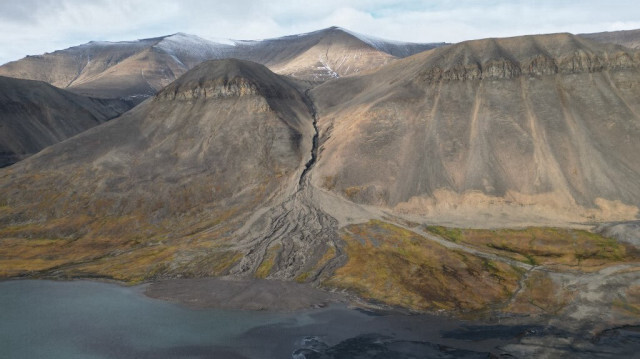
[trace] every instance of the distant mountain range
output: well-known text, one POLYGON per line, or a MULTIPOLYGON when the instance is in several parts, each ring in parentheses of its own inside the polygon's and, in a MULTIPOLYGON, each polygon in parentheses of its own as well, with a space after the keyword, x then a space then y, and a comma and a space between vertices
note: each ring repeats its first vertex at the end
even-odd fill
POLYGON ((291 76, 298 79, 316 82, 366 71, 381 66, 394 60, 412 55, 418 52, 444 45, 443 43, 423 44, 389 41, 366 36, 336 27, 303 34, 263 40, 228 40, 210 41, 197 36, 180 33, 156 38, 123 42, 93 42, 48 54, 32 56, 0 66, 0 75, 42 81, 84 95, 106 98, 125 98, 140 101, 151 96, 196 65, 206 60, 229 58, 243 59, 263 64, 277 73, 291 76))

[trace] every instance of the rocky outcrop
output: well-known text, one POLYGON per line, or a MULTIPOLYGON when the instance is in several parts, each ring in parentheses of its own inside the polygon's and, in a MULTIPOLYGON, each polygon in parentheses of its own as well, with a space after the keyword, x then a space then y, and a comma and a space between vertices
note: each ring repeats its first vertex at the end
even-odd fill
POLYGON ((618 51, 597 53, 577 50, 570 54, 558 57, 554 57, 544 54, 537 54, 531 57, 515 58, 494 58, 473 60, 468 54, 464 55, 465 61, 451 65, 443 61, 430 66, 420 74, 420 78, 428 82, 475 80, 498 80, 511 79, 523 76, 544 76, 560 74, 569 74, 592 73, 610 70, 635 69, 640 67, 640 53, 629 52, 618 49, 618 51))

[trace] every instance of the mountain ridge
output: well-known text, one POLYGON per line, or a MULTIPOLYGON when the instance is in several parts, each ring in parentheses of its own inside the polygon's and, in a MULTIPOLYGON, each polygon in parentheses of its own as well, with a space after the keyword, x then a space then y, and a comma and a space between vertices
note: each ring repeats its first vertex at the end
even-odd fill
POLYGON ((114 118, 130 109, 133 105, 117 100, 94 99, 68 92, 41 81, 16 79, 0 76, 0 126, 3 130, 0 136, 0 167, 8 166, 37 152, 42 149, 114 118))
POLYGON ((640 29, 636 29, 632 30, 613 31, 607 32, 591 33, 579 34, 579 36, 595 41, 603 43, 614 43, 631 48, 636 49, 640 48, 640 29))
POLYGON ((337 27, 332 27, 308 33, 263 40, 225 40, 211 41, 197 36, 180 33, 142 40, 118 42, 92 42, 47 54, 32 56, 0 66, 0 75, 39 80, 85 95, 107 98, 128 98, 139 101, 150 96, 202 61, 226 58, 237 58, 265 64, 277 73, 294 76, 304 80, 321 81, 375 68, 391 61, 398 55, 407 55, 440 45, 391 42, 380 40, 373 41, 365 37, 337 27))

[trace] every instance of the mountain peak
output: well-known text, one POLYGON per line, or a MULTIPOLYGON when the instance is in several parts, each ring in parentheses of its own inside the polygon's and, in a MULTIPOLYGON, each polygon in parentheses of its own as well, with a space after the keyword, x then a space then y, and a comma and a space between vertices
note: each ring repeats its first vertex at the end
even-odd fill
POLYGON ((179 99, 218 98, 254 95, 259 95, 270 98, 281 97, 288 91, 282 89, 291 86, 284 78, 272 72, 263 65, 249 61, 230 58, 232 59, 212 60, 203 62, 187 72, 155 96, 160 99, 179 99))

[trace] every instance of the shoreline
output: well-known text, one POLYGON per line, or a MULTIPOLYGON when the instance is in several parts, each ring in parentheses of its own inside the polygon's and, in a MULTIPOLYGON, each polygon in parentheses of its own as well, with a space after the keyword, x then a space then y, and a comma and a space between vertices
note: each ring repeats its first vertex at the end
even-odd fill
MULTIPOLYGON (((217 278, 197 279, 175 279, 131 285, 112 280, 85 278, 56 279, 32 278, 9 278, 0 282, 41 282, 50 284, 36 285, 24 283, 28 288, 51 287, 56 282, 76 283, 74 288, 91 288, 88 295, 95 296, 99 291, 92 283, 115 286, 124 290, 113 292, 123 306, 139 306, 134 313, 157 312, 146 320, 154 321, 168 313, 168 318, 175 318, 176 313, 183 318, 193 318, 185 322, 187 332, 196 318, 232 318, 237 315, 245 321, 257 318, 256 324, 234 334, 231 346, 217 346, 213 349, 233 349, 233 353, 243 353, 245 343, 251 343, 256 348, 269 348, 280 357, 291 354, 291 350, 302 353, 314 349, 313 345, 322 345, 322 351, 379 349, 384 350, 416 350, 423 354, 430 351, 439 355, 454 351, 462 357, 476 358, 480 355, 498 355, 507 354, 526 357, 538 354, 571 355, 577 358, 587 358, 595 352, 610 358, 612 353, 627 354, 640 349, 640 325, 613 325, 595 333, 569 329, 542 317, 510 315, 473 318, 456 316, 450 312, 416 313, 390 308, 375 308, 360 305, 345 293, 329 292, 314 288, 307 284, 274 280, 217 278), (132 293, 137 299, 119 294, 124 292, 132 293)), ((58 294, 61 311, 72 310, 67 305, 68 298, 60 295, 61 291, 52 291, 53 296, 58 294)), ((99 315, 100 311, 91 310, 92 304, 87 307, 78 307, 91 315, 99 315)), ((112 305, 108 296, 98 296, 105 304, 112 305)), ((246 357, 261 357, 259 352, 253 353, 246 357)), ((203 328, 212 329, 207 323, 203 328)), ((22 302, 16 299, 13 304, 22 302)))

